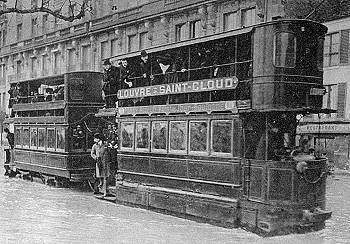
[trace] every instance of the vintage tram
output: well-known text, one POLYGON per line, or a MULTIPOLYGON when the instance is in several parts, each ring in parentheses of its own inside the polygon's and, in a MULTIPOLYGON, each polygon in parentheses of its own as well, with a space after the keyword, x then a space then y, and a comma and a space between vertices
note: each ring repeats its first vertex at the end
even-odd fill
POLYGON ((57 184, 65 184, 71 182, 80 182, 94 178, 95 164, 90 155, 90 150, 93 143, 93 132, 99 124, 94 115, 103 105, 101 91, 102 73, 96 72, 72 72, 59 75, 33 79, 11 84, 11 88, 17 92, 11 92, 12 116, 11 120, 14 128, 15 142, 13 166, 15 170, 31 177, 38 176, 44 180, 50 180, 57 184))
POLYGON ((325 92, 323 85, 323 43, 327 28, 321 24, 306 20, 278 20, 240 29, 147 49, 151 70, 149 77, 136 72, 140 58, 137 53, 129 53, 115 58, 127 61, 134 78, 129 77, 121 82, 132 82, 133 87, 118 91, 119 107, 99 111, 99 116, 110 116, 115 114, 119 124, 118 175, 115 193, 117 201, 172 213, 182 216, 197 218, 221 225, 246 228, 255 232, 270 235, 321 229, 332 213, 326 210, 325 194, 327 169, 326 159, 317 154, 307 154, 305 146, 296 144, 296 130, 298 123, 298 115, 313 113, 327 113, 332 111, 322 108, 322 99, 325 92))

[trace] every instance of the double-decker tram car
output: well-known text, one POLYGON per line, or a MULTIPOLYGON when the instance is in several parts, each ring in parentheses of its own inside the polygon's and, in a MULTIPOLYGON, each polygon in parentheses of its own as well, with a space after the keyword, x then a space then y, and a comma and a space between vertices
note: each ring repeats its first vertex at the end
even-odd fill
POLYGON ((90 155, 90 150, 93 143, 93 136, 91 132, 96 129, 98 123, 94 115, 103 104, 101 92, 102 73, 96 72, 73 72, 59 75, 28 80, 11 84, 12 93, 11 97, 12 111, 15 139, 14 157, 13 164, 16 170, 30 177, 38 176, 45 180, 50 180, 60 185, 72 182, 80 182, 94 178, 95 164, 90 155))
POLYGON ((306 20, 279 20, 218 34, 151 48, 146 51, 151 73, 144 73, 139 54, 131 53, 114 58, 127 62, 131 75, 122 78, 120 82, 128 85, 118 91, 119 107, 115 108, 119 125, 118 178, 115 191, 117 201, 169 212, 226 226, 241 227, 266 235, 272 235, 321 229, 332 213, 326 210, 325 194, 327 169, 325 159, 296 140, 296 129, 300 115, 331 112, 321 107, 324 93, 322 68, 323 42, 327 29, 321 24, 306 20))

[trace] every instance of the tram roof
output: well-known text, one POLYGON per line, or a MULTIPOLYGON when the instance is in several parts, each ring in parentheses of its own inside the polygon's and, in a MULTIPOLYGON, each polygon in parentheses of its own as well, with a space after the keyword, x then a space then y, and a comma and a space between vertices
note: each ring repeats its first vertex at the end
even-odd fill
POLYGON ((11 81, 8 83, 12 84, 28 82, 35 81, 41 81, 41 82, 45 80, 44 84, 45 83, 54 83, 59 79, 63 78, 65 74, 85 73, 100 73, 102 72, 92 71, 71 71, 73 72, 69 72, 61 74, 49 76, 40 77, 27 79, 25 80, 15 81, 11 81))
MULTIPOLYGON (((248 33, 257 28, 265 26, 272 25, 279 23, 303 23, 301 22, 322 26, 324 34, 326 33, 328 28, 324 25, 320 23, 311 20, 301 19, 278 19, 280 20, 275 20, 267 22, 261 23, 247 27, 243 27, 239 29, 232 30, 223 32, 218 34, 214 34, 202 37, 195 38, 174 43, 169 43, 145 49, 149 54, 156 52, 178 48, 208 41, 216 40, 227 37, 232 36, 244 34, 248 33)), ((140 51, 136 51, 120 55, 109 58, 107 59, 112 60, 117 60, 127 58, 134 57, 139 55, 140 51)))

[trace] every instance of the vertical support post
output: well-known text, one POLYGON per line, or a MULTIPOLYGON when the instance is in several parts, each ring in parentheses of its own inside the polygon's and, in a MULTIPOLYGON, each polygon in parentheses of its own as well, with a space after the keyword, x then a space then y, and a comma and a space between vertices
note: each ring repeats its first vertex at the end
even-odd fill
POLYGON ((268 135, 268 117, 266 114, 265 119, 265 161, 269 160, 268 159, 268 138, 269 140, 268 135))

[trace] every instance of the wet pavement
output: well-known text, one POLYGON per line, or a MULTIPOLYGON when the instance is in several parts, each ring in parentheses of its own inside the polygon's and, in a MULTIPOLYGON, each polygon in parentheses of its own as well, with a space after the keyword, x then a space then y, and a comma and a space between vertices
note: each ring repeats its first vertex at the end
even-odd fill
POLYGON ((17 178, 8 178, 3 175, 3 168, 0 168, 0 243, 146 243, 165 243, 169 244, 192 243, 202 244, 207 243, 299 243, 315 244, 322 243, 350 243, 350 176, 342 175, 330 177, 327 184, 327 205, 333 212, 333 217, 327 221, 325 230, 306 234, 297 234, 268 238, 263 238, 240 229, 227 229, 145 210, 116 204, 96 199, 90 192, 85 192, 74 189, 55 188, 36 182, 27 181, 17 178))

